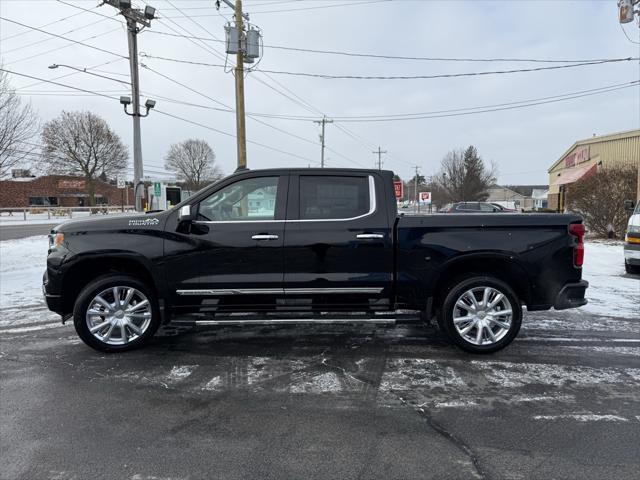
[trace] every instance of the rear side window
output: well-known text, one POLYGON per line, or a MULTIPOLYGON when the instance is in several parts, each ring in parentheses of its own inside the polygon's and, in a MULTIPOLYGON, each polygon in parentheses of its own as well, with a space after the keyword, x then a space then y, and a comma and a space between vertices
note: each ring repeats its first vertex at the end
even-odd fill
POLYGON ((367 214, 371 207, 370 203, 369 182, 368 177, 364 176, 343 177, 331 176, 306 176, 300 176, 300 219, 314 220, 337 219, 347 219, 367 214))
POLYGON ((484 203, 480 203, 479 206, 480 206, 480 210, 484 212, 493 212, 499 209, 490 204, 484 203))

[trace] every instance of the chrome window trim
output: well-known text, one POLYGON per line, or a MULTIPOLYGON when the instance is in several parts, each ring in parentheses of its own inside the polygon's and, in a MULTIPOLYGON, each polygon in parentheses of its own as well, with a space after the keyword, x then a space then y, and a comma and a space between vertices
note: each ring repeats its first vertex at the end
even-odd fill
MULTIPOLYGON (((372 175, 368 175, 370 208, 367 213, 355 217, 343 218, 319 219, 301 219, 273 220, 239 220, 213 221, 195 220, 191 223, 198 224, 234 224, 257 223, 292 223, 315 222, 338 222, 355 220, 367 217, 375 214, 377 210, 377 206, 375 184, 375 179, 372 175)), ((318 177, 323 175, 314 175, 318 177)))
POLYGON ((177 290, 176 293, 182 296, 205 295, 219 296, 228 295, 240 295, 273 294, 277 295, 288 294, 347 294, 351 293, 364 294, 377 294, 383 291, 385 287, 352 287, 336 288, 329 287, 325 288, 291 288, 287 289, 279 288, 255 288, 219 289, 204 289, 182 290, 177 290))
MULTIPOLYGON (((376 212, 377 208, 375 190, 375 180, 372 175, 368 175, 370 207, 368 212, 364 214, 355 217, 343 218, 315 219, 297 219, 287 220, 287 222, 297 223, 310 222, 327 222, 346 221, 350 221, 359 219, 367 217, 372 215, 376 212)), ((315 176, 323 176, 322 174, 314 175, 315 176)))

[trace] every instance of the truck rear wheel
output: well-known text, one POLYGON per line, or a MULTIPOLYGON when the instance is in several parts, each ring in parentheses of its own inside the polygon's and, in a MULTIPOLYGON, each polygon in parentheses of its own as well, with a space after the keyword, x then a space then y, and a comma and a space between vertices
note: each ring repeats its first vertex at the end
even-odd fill
POLYGON ((519 332, 522 318, 522 311, 520 302, 513 290, 504 282, 496 278, 488 276, 477 276, 457 282, 449 291, 440 310, 439 323, 453 342, 464 350, 474 353, 490 353, 500 350, 509 344, 519 332))
POLYGON ((128 275, 114 274, 101 277, 88 284, 79 294, 74 307, 74 325, 77 333, 88 346, 103 352, 113 352, 129 350, 144 345, 153 336, 160 324, 160 318, 157 299, 152 289, 137 279, 128 275))

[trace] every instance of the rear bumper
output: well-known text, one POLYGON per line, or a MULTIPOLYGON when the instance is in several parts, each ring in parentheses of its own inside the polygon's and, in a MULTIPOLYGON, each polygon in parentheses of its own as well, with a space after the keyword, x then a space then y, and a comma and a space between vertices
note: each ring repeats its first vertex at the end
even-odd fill
POLYGON ((624 252, 625 262, 632 265, 640 265, 640 243, 634 243, 626 242, 624 246, 624 252))
POLYGON ((585 297, 585 291, 589 284, 584 280, 581 281, 564 285, 556 297, 554 307, 556 310, 560 310, 579 307, 587 304, 587 300, 585 297))

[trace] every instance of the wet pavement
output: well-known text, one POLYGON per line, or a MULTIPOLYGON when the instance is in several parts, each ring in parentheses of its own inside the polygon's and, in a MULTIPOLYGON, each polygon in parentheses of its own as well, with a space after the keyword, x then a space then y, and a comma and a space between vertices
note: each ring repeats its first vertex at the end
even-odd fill
POLYGON ((1 479, 182 479, 221 478, 460 479, 637 478, 640 470, 640 318, 610 318, 577 310, 528 313, 519 336, 509 348, 489 356, 470 355, 448 345, 434 327, 415 325, 377 326, 372 325, 184 328, 162 330, 148 348, 123 354, 100 354, 79 342, 71 324, 61 327, 50 321, 0 329, 1 419, 1 479))

